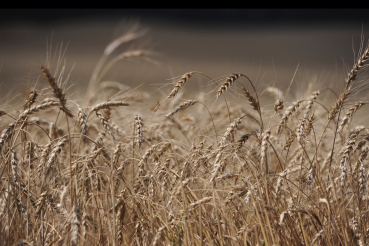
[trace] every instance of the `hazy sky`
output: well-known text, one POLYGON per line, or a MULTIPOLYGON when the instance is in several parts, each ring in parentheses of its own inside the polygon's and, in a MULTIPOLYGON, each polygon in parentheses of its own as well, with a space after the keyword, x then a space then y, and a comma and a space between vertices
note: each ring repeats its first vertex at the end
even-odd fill
MULTIPOLYGON (((354 58, 353 48, 358 53, 362 32, 365 36, 369 31, 369 18, 365 10, 238 10, 231 9, 222 10, 148 10, 0 10, 0 61, 2 65, 0 76, 1 94, 6 93, 16 87, 25 87, 36 83, 40 74, 39 68, 45 61, 47 44, 52 40, 55 54, 56 44, 69 45, 65 53, 66 71, 71 71, 70 81, 78 88, 83 88, 87 85, 93 70, 107 44, 124 33, 132 23, 139 21, 141 27, 150 31, 137 43, 123 47, 117 51, 116 55, 128 48, 142 48, 152 51, 150 58, 158 63, 152 63, 141 59, 117 63, 105 77, 104 80, 115 80, 132 87, 141 85, 153 91, 160 84, 170 83, 167 79, 192 71, 201 71, 213 78, 219 78, 233 72, 239 72, 247 74, 255 80, 261 90, 270 84, 284 89, 290 82, 297 67, 296 84, 308 84, 314 80, 318 89, 332 84, 337 91, 343 84, 335 82, 346 75, 345 63, 351 68, 354 58)), ((203 77, 196 77, 188 89, 193 89, 210 90, 211 87, 203 87, 209 81, 203 77)))

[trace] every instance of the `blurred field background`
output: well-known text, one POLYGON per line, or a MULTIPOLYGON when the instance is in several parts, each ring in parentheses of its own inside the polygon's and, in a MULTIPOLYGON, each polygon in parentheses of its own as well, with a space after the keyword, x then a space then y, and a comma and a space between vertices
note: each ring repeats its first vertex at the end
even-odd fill
MULTIPOLYGON (((76 96, 83 95, 83 90, 88 83, 93 70, 107 44, 123 33, 132 23, 139 22, 140 26, 149 31, 142 42, 135 46, 154 51, 150 57, 158 63, 153 63, 137 59, 121 61, 114 66, 104 78, 118 81, 133 88, 137 86, 154 91, 158 84, 168 83, 168 79, 194 70, 202 72, 214 78, 234 72, 244 73, 256 80, 261 89, 271 84, 284 90, 291 80, 298 64, 295 86, 302 80, 311 79, 313 74, 321 85, 328 85, 339 90, 343 84, 333 82, 346 75, 344 61, 351 67, 354 60, 353 49, 358 52, 362 34, 368 33, 369 20, 364 10, 0 10, 0 61, 1 65, 0 82, 2 97, 12 90, 34 85, 40 75, 39 68, 45 61, 47 42, 52 41, 53 47, 63 42, 63 48, 68 44, 64 57, 66 59, 67 71, 71 71, 70 81, 74 86, 68 96, 76 96)), ((207 81, 200 77, 198 84, 194 83, 186 87, 187 91, 197 89, 207 81)))

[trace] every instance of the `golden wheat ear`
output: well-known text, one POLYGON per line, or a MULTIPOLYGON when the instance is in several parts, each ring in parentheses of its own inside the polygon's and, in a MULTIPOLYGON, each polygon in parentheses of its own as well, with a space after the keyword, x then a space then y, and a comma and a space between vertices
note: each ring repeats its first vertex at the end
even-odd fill
POLYGON ((164 104, 168 104, 163 102, 167 101, 165 100, 172 99, 177 96, 179 92, 181 89, 192 76, 194 74, 199 72, 192 71, 192 72, 185 73, 184 75, 183 75, 177 80, 175 85, 171 92, 168 95, 163 101, 157 103, 151 110, 154 112, 155 112, 164 104))
POLYGON ((248 100, 253 109, 257 111, 259 110, 259 104, 257 100, 250 92, 251 91, 249 91, 244 88, 242 88, 243 92, 243 93, 248 100))
POLYGON ((230 87, 232 83, 240 77, 243 75, 239 73, 233 73, 233 74, 226 78, 225 83, 224 81, 218 89, 217 92, 217 98, 222 95, 224 91, 225 91, 230 87))
POLYGON ((59 99, 61 107, 61 110, 68 116, 72 118, 74 117, 70 110, 66 107, 66 99, 62 89, 59 87, 55 79, 51 74, 49 70, 46 66, 41 66, 41 70, 43 74, 45 79, 48 83, 52 89, 55 97, 59 99))
POLYGON ((38 96, 38 94, 37 90, 32 90, 30 91, 29 91, 27 96, 26 99, 25 104, 24 102, 23 109, 25 110, 31 106, 32 106, 33 102, 34 104, 38 96))
POLYGON ((172 91, 171 91, 167 97, 168 98, 172 98, 176 96, 176 95, 179 91, 189 79, 190 78, 191 78, 194 73, 197 73, 195 72, 188 72, 190 73, 186 73, 177 81, 175 86, 172 91))
POLYGON ((185 102, 176 107, 176 108, 165 116, 168 119, 172 118, 174 114, 179 113, 177 112, 183 111, 189 107, 199 102, 196 100, 189 100, 185 102))
POLYGON ((162 104, 167 105, 168 101, 168 100, 172 99, 177 98, 181 95, 181 96, 184 95, 180 93, 181 90, 189 79, 195 74, 200 74, 208 78, 215 83, 216 83, 214 80, 207 75, 201 72, 197 71, 193 71, 184 74, 178 79, 176 80, 175 85, 171 92, 168 95, 163 101, 157 103, 151 110, 154 112, 156 112, 161 106, 162 104))
POLYGON ((138 115, 136 115, 135 118, 134 126, 135 130, 135 139, 137 144, 140 149, 143 142, 143 122, 140 116, 138 115))

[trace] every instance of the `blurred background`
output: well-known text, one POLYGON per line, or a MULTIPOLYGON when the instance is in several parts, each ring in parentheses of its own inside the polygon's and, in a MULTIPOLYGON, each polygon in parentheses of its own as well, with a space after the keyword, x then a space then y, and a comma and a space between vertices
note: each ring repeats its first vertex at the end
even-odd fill
MULTIPOLYGON (((66 72, 71 72, 69 81, 73 86, 68 96, 79 96, 84 94, 94 68, 107 45, 126 31, 137 22, 142 29, 148 30, 147 34, 136 43, 130 44, 117 50, 116 55, 128 48, 139 47, 152 51, 151 60, 135 59, 120 61, 105 75, 103 80, 114 80, 134 88, 138 86, 151 92, 173 81, 167 80, 190 71, 200 71, 215 79, 233 72, 239 72, 247 75, 256 82, 260 92, 270 85, 286 90, 298 66, 292 93, 304 93, 310 81, 316 84, 316 90, 329 86, 337 91, 341 88, 348 69, 352 67, 355 55, 359 52, 362 35, 369 34, 369 16, 366 10, 298 10, 270 9, 257 10, 247 9, 185 10, 171 9, 91 10, 1 10, 0 11, 0 61, 1 65, 0 82, 0 93, 2 97, 12 91, 24 90, 38 83, 44 83, 39 68, 45 63, 47 46, 52 43, 53 54, 57 54, 57 44, 67 48, 65 52, 66 72)), ((200 90, 209 91, 215 86, 205 87, 209 80, 201 76, 194 76, 194 82, 185 86, 187 90, 200 90)), ((173 87, 169 86, 157 92, 165 94, 173 87)))

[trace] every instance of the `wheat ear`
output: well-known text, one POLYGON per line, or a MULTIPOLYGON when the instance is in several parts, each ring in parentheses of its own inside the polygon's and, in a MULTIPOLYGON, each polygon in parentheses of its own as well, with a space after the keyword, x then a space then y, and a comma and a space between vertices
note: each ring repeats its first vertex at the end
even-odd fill
POLYGON ((49 169, 51 165, 54 161, 56 159, 57 153, 59 153, 60 152, 62 148, 65 144, 68 139, 69 138, 65 137, 60 140, 59 141, 56 145, 52 151, 48 160, 46 164, 45 171, 45 177, 48 173, 49 169))
MULTIPOLYGON (((261 167, 261 171, 262 170, 265 163, 267 165, 266 161, 267 157, 266 155, 267 155, 268 142, 270 135, 270 130, 268 130, 264 132, 261 145, 261 154, 260 152, 261 159, 260 163, 261 167)), ((267 171, 267 168, 266 169, 267 171)))
POLYGON ((11 123, 7 126, 8 127, 4 129, 0 137, 0 151, 1 149, 2 148, 4 144, 10 136, 12 133, 16 124, 15 122, 11 123))
POLYGON ((25 102, 23 106, 24 111, 25 110, 31 106, 36 100, 37 96, 38 98, 38 94, 37 90, 33 90, 29 91, 25 102))
POLYGON ((107 117, 101 113, 97 111, 95 112, 97 117, 99 118, 101 123, 106 131, 114 138, 113 132, 111 131, 111 127, 109 123, 109 121, 107 117))
POLYGON ((245 96, 248 100, 253 109, 257 111, 259 110, 259 104, 257 100, 256 101, 255 97, 253 97, 249 91, 244 88, 242 88, 243 92, 245 96))
POLYGON ((222 95, 222 93, 228 89, 232 83, 236 80, 241 76, 243 75, 239 73, 233 73, 233 74, 226 78, 225 82, 223 82, 223 83, 218 89, 217 94, 217 98, 222 95))
POLYGON ((46 80, 52 89, 55 96, 55 97, 59 99, 61 106, 62 111, 66 113, 66 115, 72 118, 73 116, 73 115, 69 109, 67 109, 66 104, 66 99, 62 89, 58 86, 55 79, 51 74, 49 70, 46 66, 41 66, 41 70, 46 80))
POLYGON ((98 104, 92 108, 90 113, 103 109, 107 109, 111 107, 125 106, 129 106, 129 104, 122 101, 107 101, 109 102, 105 102, 98 104))
POLYGON ((335 103, 328 115, 328 119, 329 121, 333 119, 337 114, 340 110, 342 106, 349 96, 351 92, 351 88, 349 87, 342 92, 340 96, 335 103))
POLYGON ((140 116, 136 115, 135 118, 135 135, 136 143, 138 144, 139 148, 141 147, 143 140, 143 123, 140 116))
MULTIPOLYGON (((87 127, 88 129, 87 121, 87 117, 85 113, 83 112, 81 108, 78 108, 78 115, 79 125, 81 128, 81 133, 83 136, 86 136, 88 133, 87 127)), ((82 138, 85 139, 84 137, 82 138)))
POLYGON ((18 181, 18 159, 15 151, 13 149, 11 152, 11 171, 12 169, 11 175, 11 179, 14 184, 12 185, 16 185, 18 181))
POLYGON ((191 78, 194 73, 197 73, 193 71, 194 72, 189 72, 184 74, 176 83, 173 89, 169 94, 167 97, 168 98, 173 98, 179 91, 189 79, 190 78, 191 78))
POLYGON ((348 87, 349 86, 350 86, 353 81, 357 79, 356 78, 359 73, 359 72, 363 67, 365 62, 368 60, 369 56, 369 46, 368 44, 364 52, 353 67, 351 71, 348 73, 348 77, 346 82, 348 87))
POLYGON ((287 121, 292 114, 292 113, 296 111, 296 110, 300 105, 303 101, 304 100, 300 100, 293 102, 291 106, 288 107, 284 113, 277 129, 277 134, 280 134, 282 126, 283 124, 284 126, 287 122, 287 121))
POLYGON ((46 101, 40 104, 41 105, 34 106, 30 108, 25 110, 19 117, 19 119, 23 119, 28 116, 34 113, 39 111, 40 110, 46 109, 53 106, 57 106, 61 104, 60 103, 55 101, 46 101))
POLYGON ((344 91, 340 96, 333 107, 329 114, 328 119, 329 120, 333 119, 337 114, 344 102, 348 97, 351 91, 351 85, 356 79, 357 75, 358 75, 360 70, 364 67, 364 63, 368 60, 369 56, 369 45, 368 45, 365 50, 364 52, 354 65, 352 69, 348 74, 348 76, 346 82, 346 87, 344 91))
POLYGON ((73 246, 77 246, 78 244, 79 233, 80 227, 80 214, 79 209, 76 205, 72 213, 71 224, 71 243, 73 246))
POLYGON ((221 140, 220 145, 220 146, 224 146, 227 139, 228 138, 234 133, 238 126, 241 122, 241 120, 244 116, 241 117, 236 119, 235 119, 233 123, 230 124, 221 140))
POLYGON ((359 109, 364 105, 368 103, 369 102, 360 102, 362 101, 355 103, 353 107, 349 108, 348 112, 345 115, 341 122, 340 126, 338 130, 338 132, 341 132, 347 123, 349 119, 353 117, 353 116, 356 112, 359 109))
POLYGON ((189 100, 181 104, 177 107, 171 112, 166 115, 167 120, 168 119, 172 118, 172 116, 180 111, 182 111, 186 109, 190 106, 195 104, 199 102, 196 100, 189 100))
POLYGON ((284 104, 284 101, 279 99, 278 98, 275 102, 274 107, 275 112, 277 113, 278 111, 283 109, 284 107, 283 102, 284 104))

